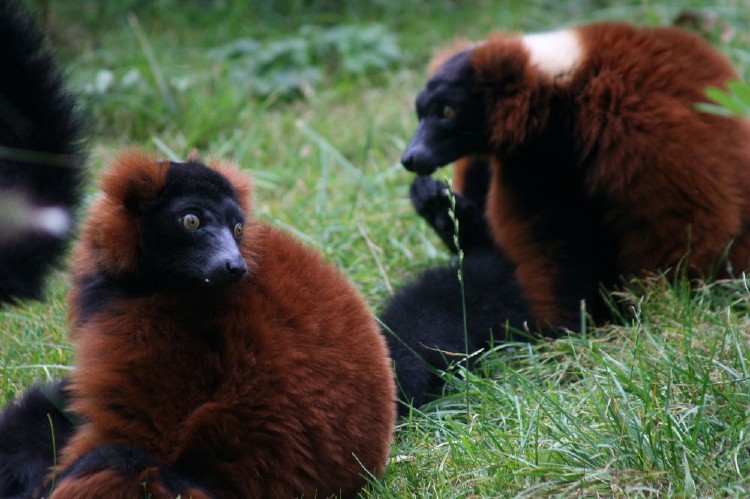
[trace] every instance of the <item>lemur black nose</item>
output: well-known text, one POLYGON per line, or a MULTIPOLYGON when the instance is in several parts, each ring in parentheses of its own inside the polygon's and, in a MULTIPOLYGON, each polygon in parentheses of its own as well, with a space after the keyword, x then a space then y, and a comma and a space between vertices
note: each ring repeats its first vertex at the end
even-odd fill
POLYGON ((225 265, 228 273, 231 277, 238 280, 246 274, 247 270, 247 266, 243 258, 236 259, 227 261, 225 265))
POLYGON ((401 164, 406 168, 410 170, 410 168, 413 164, 414 160, 413 154, 406 152, 401 158, 401 164))

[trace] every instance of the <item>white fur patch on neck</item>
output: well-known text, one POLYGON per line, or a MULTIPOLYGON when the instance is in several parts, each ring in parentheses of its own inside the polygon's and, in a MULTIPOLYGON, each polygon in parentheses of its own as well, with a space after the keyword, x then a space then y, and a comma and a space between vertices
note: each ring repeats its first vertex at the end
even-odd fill
POLYGON ((575 69, 582 57, 582 47, 576 31, 569 29, 559 31, 524 35, 521 40, 529 52, 531 64, 537 68, 539 72, 553 78, 570 73, 575 69))

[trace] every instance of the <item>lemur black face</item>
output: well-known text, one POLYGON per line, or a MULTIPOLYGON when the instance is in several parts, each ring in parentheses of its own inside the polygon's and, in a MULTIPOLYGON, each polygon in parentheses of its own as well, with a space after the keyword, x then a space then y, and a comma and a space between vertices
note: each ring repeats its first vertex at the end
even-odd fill
POLYGON ((146 210, 143 217, 143 260, 148 271, 161 276, 163 280, 177 284, 189 284, 215 285, 229 284, 239 280, 247 273, 247 265, 240 251, 239 244, 243 236, 245 217, 233 189, 223 176, 199 163, 174 164, 170 165, 166 188, 153 205, 146 210))
POLYGON ((444 63, 416 99, 416 109, 419 120, 419 124, 401 159, 402 164, 409 170, 421 174, 430 174, 440 167, 450 163, 461 157, 477 152, 485 141, 485 115, 482 105, 482 99, 475 89, 474 73, 470 63, 471 49, 457 54, 444 63))

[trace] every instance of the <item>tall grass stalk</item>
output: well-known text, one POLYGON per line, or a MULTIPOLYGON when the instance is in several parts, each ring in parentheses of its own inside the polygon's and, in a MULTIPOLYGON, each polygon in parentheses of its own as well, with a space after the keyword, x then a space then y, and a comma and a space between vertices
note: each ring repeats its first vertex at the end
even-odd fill
MULTIPOLYGON (((465 285, 463 268, 464 258, 464 252, 460 242, 460 222, 456 214, 456 197, 450 179, 446 178, 444 182, 449 202, 449 216, 453 225, 453 242, 456 249, 457 247, 457 278, 459 282, 461 297, 464 343, 464 361, 460 364, 466 372, 468 371, 470 357, 473 352, 469 352, 469 337, 465 285)), ((465 387, 467 416, 470 415, 471 409, 469 395, 469 391, 470 375, 465 376, 465 387)))

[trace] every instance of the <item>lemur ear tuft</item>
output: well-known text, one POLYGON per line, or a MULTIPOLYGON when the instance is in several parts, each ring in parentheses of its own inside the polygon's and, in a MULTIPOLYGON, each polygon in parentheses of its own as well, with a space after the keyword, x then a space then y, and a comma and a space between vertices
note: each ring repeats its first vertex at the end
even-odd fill
POLYGON ((115 202, 121 203, 131 214, 138 216, 142 214, 145 208, 146 204, 154 200, 165 186, 169 166, 168 162, 155 159, 140 151, 130 150, 119 155, 111 168, 102 178, 101 187, 106 196, 115 202))
POLYGON ((212 169, 218 172, 227 179, 232 186, 236 193, 241 207, 244 212, 249 215, 252 211, 253 195, 253 185, 252 180, 248 174, 240 169, 236 164, 230 161, 214 158, 210 158, 207 165, 212 169))
POLYGON ((525 49, 520 38, 509 37, 501 34, 497 34, 490 37, 475 49, 472 55, 472 65, 476 73, 477 82, 502 91, 513 91, 535 84, 536 72, 530 67, 529 54, 525 49))

